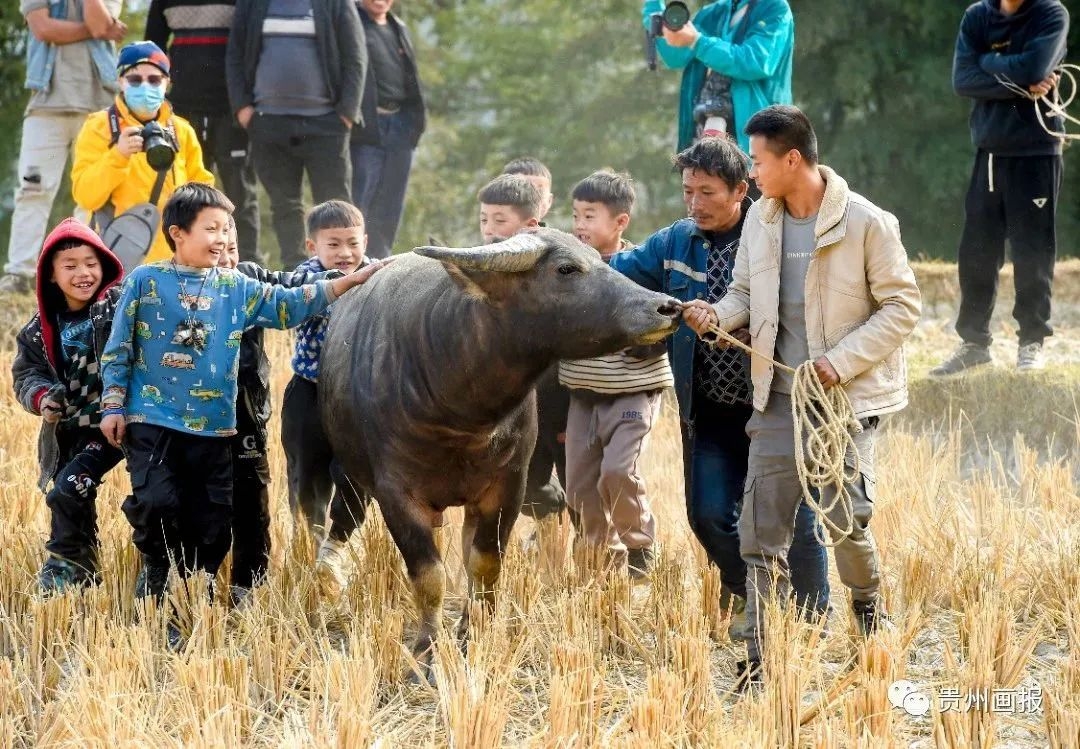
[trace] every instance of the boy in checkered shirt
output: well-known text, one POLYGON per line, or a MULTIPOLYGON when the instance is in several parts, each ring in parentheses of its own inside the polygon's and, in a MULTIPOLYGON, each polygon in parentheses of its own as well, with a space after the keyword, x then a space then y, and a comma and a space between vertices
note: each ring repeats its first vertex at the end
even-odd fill
POLYGON ((44 595, 98 583, 96 514, 95 499, 102 477, 122 459, 121 451, 109 445, 99 432, 101 387, 98 357, 108 336, 123 273, 122 265, 92 230, 74 219, 65 219, 46 239, 38 261, 37 284, 38 311, 17 336, 17 352, 13 367, 13 382, 17 399, 26 410, 42 417, 39 445, 39 488, 45 492, 51 518, 46 560, 39 574, 39 586, 44 595))

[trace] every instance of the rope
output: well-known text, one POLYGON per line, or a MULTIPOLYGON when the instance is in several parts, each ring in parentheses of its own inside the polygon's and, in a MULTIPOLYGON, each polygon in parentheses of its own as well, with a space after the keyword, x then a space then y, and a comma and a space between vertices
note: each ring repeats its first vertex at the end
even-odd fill
POLYGON ((1029 99, 1034 103, 1037 120, 1044 131, 1053 136, 1068 140, 1080 140, 1080 133, 1068 133, 1068 122, 1080 127, 1080 119, 1065 111, 1070 107, 1080 91, 1077 78, 1080 73, 1080 65, 1062 63, 1055 71, 1061 78, 1048 95, 1037 95, 1002 75, 995 75, 995 79, 1003 86, 1016 95, 1029 99), (1062 131, 1053 130, 1046 123, 1045 118, 1051 116, 1061 117, 1065 123, 1062 131), (1068 95, 1063 97, 1062 83, 1068 83, 1068 95), (1044 114, 1043 105, 1047 110, 1044 114))
POLYGON ((846 392, 840 385, 826 389, 818 377, 812 361, 805 361, 794 369, 761 354, 720 328, 713 326, 709 330, 722 340, 772 364, 775 368, 793 375, 792 399, 796 466, 804 501, 819 518, 821 524, 814 529, 823 546, 834 547, 851 535, 855 526, 852 497, 849 488, 860 475, 858 452, 852 434, 863 431, 846 392), (818 500, 828 488, 833 489, 833 498, 827 505, 818 500), (849 468, 844 460, 849 453, 855 455, 855 465, 849 468), (832 541, 823 537, 822 527, 828 528, 832 541), (832 520, 838 513, 840 522, 832 520))

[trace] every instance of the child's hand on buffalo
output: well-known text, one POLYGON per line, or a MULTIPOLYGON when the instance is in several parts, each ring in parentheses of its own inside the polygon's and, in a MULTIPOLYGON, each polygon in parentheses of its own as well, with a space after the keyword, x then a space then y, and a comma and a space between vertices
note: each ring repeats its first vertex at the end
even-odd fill
POLYGON ((361 267, 352 273, 331 281, 331 288, 336 298, 339 297, 350 289, 361 285, 370 279, 374 274, 394 261, 394 258, 376 260, 366 265, 361 267))

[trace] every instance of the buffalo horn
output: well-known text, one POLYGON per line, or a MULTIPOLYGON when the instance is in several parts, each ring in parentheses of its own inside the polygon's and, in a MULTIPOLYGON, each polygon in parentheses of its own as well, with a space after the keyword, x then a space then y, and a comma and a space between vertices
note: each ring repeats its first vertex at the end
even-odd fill
POLYGON ((415 248, 414 253, 435 259, 450 262, 465 270, 471 270, 493 272, 523 272, 531 269, 547 249, 547 244, 543 239, 531 234, 521 234, 496 243, 467 248, 451 248, 432 246, 415 248))

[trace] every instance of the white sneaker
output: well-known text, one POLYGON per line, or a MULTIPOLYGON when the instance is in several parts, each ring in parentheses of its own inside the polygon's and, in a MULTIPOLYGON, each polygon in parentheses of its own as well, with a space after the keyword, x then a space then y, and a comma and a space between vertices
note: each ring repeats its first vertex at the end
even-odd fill
POLYGON ((1021 345, 1018 350, 1017 361, 1017 371, 1021 373, 1039 371, 1045 369, 1045 360, 1042 349, 1042 344, 1037 342, 1021 345))
POLYGON ((348 582, 347 566, 349 561, 349 552, 347 543, 336 541, 328 537, 321 543, 316 560, 316 576, 322 593, 328 598, 337 599, 344 590, 348 582))

